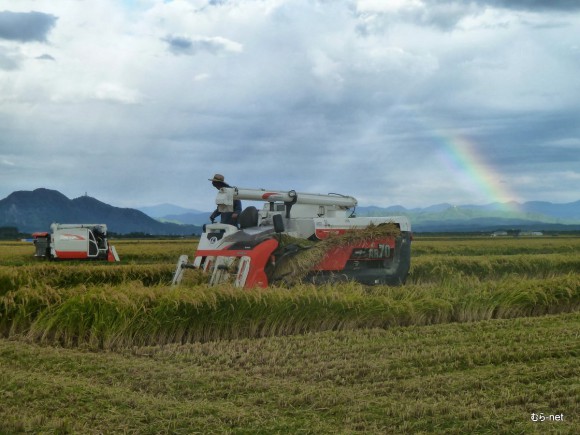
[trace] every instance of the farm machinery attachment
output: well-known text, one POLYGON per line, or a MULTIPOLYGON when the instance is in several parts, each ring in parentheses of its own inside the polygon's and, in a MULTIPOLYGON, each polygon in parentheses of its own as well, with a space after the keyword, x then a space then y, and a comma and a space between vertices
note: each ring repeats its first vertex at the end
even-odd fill
POLYGON ((210 286, 230 282, 236 287, 266 287, 272 284, 286 284, 298 282, 322 283, 348 281, 355 281, 368 285, 399 285, 404 283, 409 273, 412 235, 410 221, 404 216, 380 217, 355 217, 353 212, 358 202, 354 197, 337 194, 317 194, 230 187, 222 187, 217 194, 216 203, 220 212, 232 212, 235 199, 264 202, 262 210, 252 206, 245 208, 238 217, 238 226, 219 223, 206 224, 192 261, 185 255, 180 256, 171 284, 176 285, 180 283, 187 269, 203 270, 207 275, 210 286))

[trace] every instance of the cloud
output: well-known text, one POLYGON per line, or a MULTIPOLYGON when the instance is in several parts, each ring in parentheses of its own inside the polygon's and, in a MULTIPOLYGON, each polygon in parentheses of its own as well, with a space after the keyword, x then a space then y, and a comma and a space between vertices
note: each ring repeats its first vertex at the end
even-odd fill
POLYGON ((54 57, 46 53, 36 57, 37 60, 44 60, 55 61, 55 59, 54 57))
POLYGON ((15 50, 0 46, 0 70, 11 71, 18 70, 20 67, 21 57, 19 53, 15 50))
MULTIPOLYGON (((505 0, 476 0, 468 2, 461 0, 357 0, 356 9, 363 19, 358 28, 362 33, 384 31, 403 22, 413 23, 424 26, 431 26, 444 31, 450 31, 461 28, 465 21, 475 20, 479 17, 493 15, 493 21, 486 25, 492 27, 505 26, 511 24, 492 12, 496 10, 509 10, 541 14, 547 12, 567 12, 580 10, 580 2, 573 0, 523 0, 519 1, 505 0), (375 21, 377 15, 382 17, 375 21)), ((532 18, 528 23, 525 18, 521 17, 514 20, 534 26, 557 27, 564 25, 563 22, 538 22, 532 18)))
POLYGON ((541 12, 546 11, 569 11, 580 10, 580 4, 575 0, 474 0, 467 2, 459 0, 357 0, 357 10, 365 12, 372 11, 390 13, 413 12, 426 9, 440 9, 435 13, 437 14, 445 10, 453 10, 457 12, 463 10, 465 14, 472 9, 472 6, 483 8, 493 7, 498 8, 518 10, 537 11, 541 12))
POLYGON ((163 41, 167 43, 171 52, 178 55, 180 54, 193 55, 203 52, 215 55, 220 55, 230 53, 238 53, 242 52, 243 48, 242 44, 227 39, 222 37, 193 37, 169 35, 163 38, 163 41))
POLYGON ((2 11, 0 14, 0 39, 12 40, 22 42, 45 42, 48 34, 55 25, 58 18, 53 15, 35 11, 27 12, 22 12, 2 11))
POLYGON ((99 100, 117 103, 128 104, 138 104, 142 98, 139 92, 133 89, 130 89, 118 84, 112 83, 102 83, 96 89, 95 94, 95 98, 99 100))
POLYGON ((564 148, 575 149, 580 150, 580 137, 563 137, 565 138, 557 139, 545 145, 550 146, 551 146, 559 148, 564 148))
MULTIPOLYGON (((580 97, 578 42, 580 35, 580 14, 563 8, 511 10, 506 2, 409 0, 400 2, 339 0, 230 0, 209 3, 201 0, 124 2, 101 0, 92 4, 89 20, 85 2, 42 2, 42 13, 60 18, 50 32, 50 51, 39 44, 0 40, 0 155, 17 164, 0 172, 0 197, 24 188, 53 187, 74 198, 87 190, 103 201, 125 206, 170 202, 205 210, 212 207, 214 191, 205 180, 218 171, 238 186, 351 194, 362 204, 422 206, 440 202, 493 202, 488 190, 478 189, 466 160, 452 171, 437 157, 453 153, 453 142, 463 137, 490 172, 510 184, 518 199, 541 199, 577 200, 580 187, 577 180, 580 97), (49 162, 51 171, 39 170, 49 162)), ((39 8, 37 0, 13 2, 23 11, 39 8)))
POLYGON ((7 166, 15 166, 15 163, 9 160, 4 158, 0 158, 0 165, 7 166))
POLYGON ((571 11, 580 10, 580 3, 575 0, 520 0, 516 1, 510 0, 476 0, 476 2, 484 6, 491 6, 509 9, 519 10, 536 11, 540 12, 547 11, 571 11))
POLYGON ((454 29, 464 18, 482 13, 483 7, 461 1, 446 0, 395 0, 391 1, 373 0, 358 0, 357 5, 357 12, 363 16, 365 22, 361 23, 359 28, 363 33, 374 30, 386 31, 390 26, 383 27, 387 22, 396 25, 401 22, 410 22, 426 26, 430 26, 447 31, 454 29), (378 20, 373 20, 373 13, 382 17, 378 20))

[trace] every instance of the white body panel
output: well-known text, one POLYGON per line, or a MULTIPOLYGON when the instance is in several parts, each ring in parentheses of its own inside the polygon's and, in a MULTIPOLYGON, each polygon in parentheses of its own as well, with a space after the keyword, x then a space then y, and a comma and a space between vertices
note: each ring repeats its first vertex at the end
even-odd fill
MULTIPOLYGON (((73 252, 85 252, 89 257, 89 249, 90 237, 88 228, 69 228, 67 229, 58 229, 52 232, 51 237, 52 241, 51 246, 54 255, 56 256, 56 251, 73 252)), ((98 255, 98 248, 97 253, 98 255)))

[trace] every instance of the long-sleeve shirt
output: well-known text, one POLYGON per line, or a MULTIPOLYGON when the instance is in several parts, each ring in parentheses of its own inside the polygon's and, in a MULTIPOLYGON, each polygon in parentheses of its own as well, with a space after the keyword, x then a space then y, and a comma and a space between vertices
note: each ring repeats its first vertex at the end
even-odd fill
POLYGON ((241 200, 235 199, 234 198, 233 203, 234 212, 221 212, 217 209, 211 214, 210 219, 212 220, 221 215, 221 223, 226 224, 237 226, 237 220, 242 210, 241 200), (233 214, 237 214, 235 218, 232 218, 233 214))

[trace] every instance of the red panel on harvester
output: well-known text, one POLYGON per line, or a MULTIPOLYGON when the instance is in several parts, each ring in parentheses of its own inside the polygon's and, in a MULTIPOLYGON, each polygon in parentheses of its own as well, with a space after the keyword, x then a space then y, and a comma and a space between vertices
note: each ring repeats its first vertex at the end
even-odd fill
POLYGON ((85 251, 55 251, 56 255, 55 257, 59 259, 87 259, 88 257, 87 252, 85 251))
POLYGON ((268 286, 268 280, 264 270, 265 267, 272 254, 278 246, 278 241, 274 239, 268 239, 261 243, 248 249, 245 249, 237 247, 232 249, 214 250, 197 250, 195 257, 250 257, 250 268, 245 282, 244 287, 248 288, 255 287, 260 287, 264 288, 268 286))
POLYGON ((335 247, 327 252, 323 260, 312 269, 316 271, 340 271, 345 269, 348 261, 357 261, 361 262, 368 261, 383 261, 388 260, 393 257, 395 246, 395 240, 391 238, 388 239, 376 240, 360 243, 355 245, 335 247))

